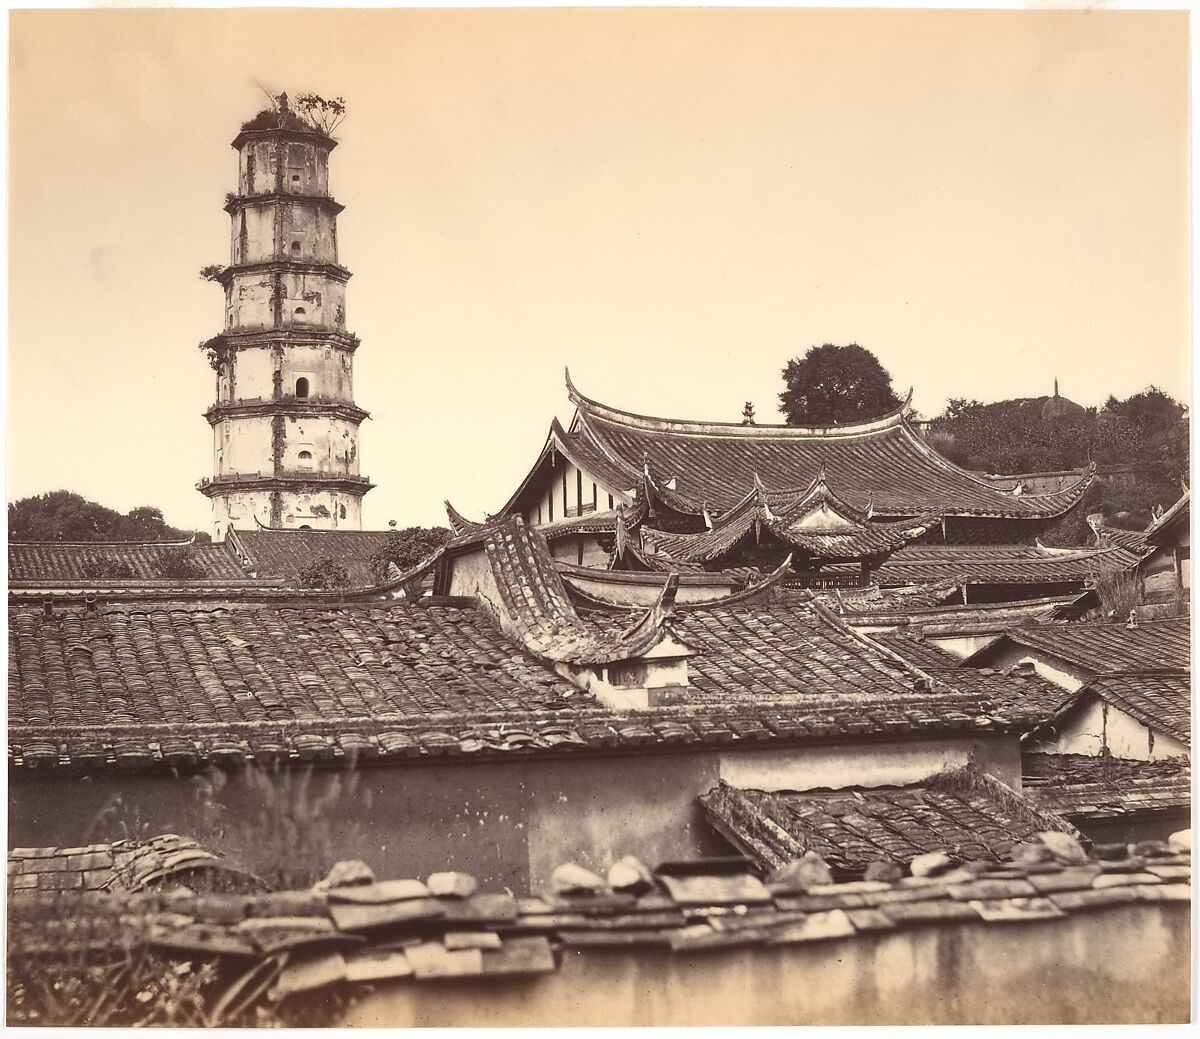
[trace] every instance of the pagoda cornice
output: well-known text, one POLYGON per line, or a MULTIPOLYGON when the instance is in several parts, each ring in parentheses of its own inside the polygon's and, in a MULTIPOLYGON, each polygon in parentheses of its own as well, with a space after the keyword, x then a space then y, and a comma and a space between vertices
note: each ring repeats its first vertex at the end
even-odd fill
POLYGON ((318 343, 334 346, 352 352, 356 350, 362 341, 351 332, 305 325, 300 327, 276 328, 229 329, 200 344, 200 349, 209 350, 230 347, 235 349, 269 347, 280 342, 289 344, 318 343))
POLYGON ((364 494, 375 486, 367 477, 349 474, 327 473, 311 470, 282 470, 275 473, 249 473, 227 474, 211 478, 204 478, 196 484, 197 489, 210 498, 216 495, 246 490, 319 492, 337 490, 358 495, 364 494))
POLYGON ((297 202, 311 202, 337 216, 346 208, 329 195, 317 195, 292 192, 271 192, 262 194, 246 195, 227 195, 224 210, 232 216, 242 209, 258 205, 283 204, 293 204, 297 202))
POLYGON ((273 127, 271 128, 240 131, 231 143, 231 148, 240 149, 248 140, 259 139, 284 138, 291 140, 316 142, 330 151, 337 147, 337 140, 315 129, 309 130, 287 127, 273 127))
POLYGON ((224 419, 266 415, 283 415, 299 417, 326 417, 341 418, 357 424, 370 417, 369 412, 345 400, 329 397, 315 397, 301 398, 290 396, 276 399, 252 398, 213 403, 204 414, 211 426, 224 419))
POLYGON ((258 273, 289 273, 320 274, 337 281, 348 282, 352 275, 348 269, 338 264, 318 263, 279 259, 228 266, 214 279, 227 289, 236 274, 258 273))

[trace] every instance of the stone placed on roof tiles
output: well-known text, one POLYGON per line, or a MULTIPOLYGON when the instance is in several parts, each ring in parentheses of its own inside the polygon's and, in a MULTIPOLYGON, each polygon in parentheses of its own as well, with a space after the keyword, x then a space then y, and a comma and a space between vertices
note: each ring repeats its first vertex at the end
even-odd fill
POLYGON ((349 903, 365 905, 385 904, 413 899, 428 898, 432 891, 424 883, 414 879, 377 882, 357 883, 350 885, 345 884, 329 887, 328 898, 330 905, 349 903))
POLYGON ((748 874, 732 875, 699 875, 679 876, 656 874, 656 879, 663 885, 674 900, 681 905, 722 905, 764 903, 771 901, 770 891, 755 877, 748 874))
POLYGON ((344 931, 358 931, 395 925, 435 920, 447 914, 443 903, 431 898, 411 898, 401 901, 379 904, 330 903, 329 911, 338 929, 344 931))
POLYGON ((1064 915, 1063 911, 1048 898, 1036 897, 1027 898, 1004 898, 996 900, 973 900, 968 903, 985 922, 1025 922, 1030 920, 1056 918, 1064 915))

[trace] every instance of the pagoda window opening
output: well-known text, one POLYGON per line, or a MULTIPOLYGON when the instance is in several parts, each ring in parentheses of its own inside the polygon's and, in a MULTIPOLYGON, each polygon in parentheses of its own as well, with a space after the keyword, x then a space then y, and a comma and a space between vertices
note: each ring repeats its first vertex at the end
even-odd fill
POLYGON ((552 489, 548 496, 548 522, 554 522, 554 499, 553 492, 552 489))
POLYGON ((614 508, 614 496, 610 493, 608 496, 608 507, 610 510, 614 508))
POLYGON ((298 398, 308 398, 310 393, 309 380, 305 377, 301 377, 296 380, 295 395, 298 398))
POLYGON ((568 504, 567 489, 567 475, 565 467, 562 473, 561 487, 562 493, 562 516, 565 518, 571 515, 568 504))
POLYGON ((339 517, 342 519, 346 519, 347 515, 347 512, 345 504, 341 504, 339 508, 339 517))
POLYGON ((306 314, 306 309, 301 306, 297 306, 294 311, 294 318, 303 318, 306 314))
POLYGON ((312 530, 311 526, 307 524, 302 524, 298 526, 298 529, 303 530, 312 530))
POLYGON ((301 253, 301 243, 297 240, 293 240, 290 245, 290 251, 293 257, 299 257, 301 253))
POLYGON ((598 504, 598 489, 597 484, 593 481, 592 488, 592 510, 596 511, 598 504))
POLYGON ((577 540, 577 564, 582 566, 584 561, 584 540, 582 537, 577 540))

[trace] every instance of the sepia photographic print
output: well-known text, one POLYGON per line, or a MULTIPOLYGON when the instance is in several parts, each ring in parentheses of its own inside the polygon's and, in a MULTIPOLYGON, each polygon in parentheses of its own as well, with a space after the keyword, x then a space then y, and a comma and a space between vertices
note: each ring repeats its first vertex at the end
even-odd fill
POLYGON ((1191 1019, 1189 11, 752 8, 244 8, 9 11, 6 1024, 47 1027, 537 1027, 1179 1024, 1191 1019))

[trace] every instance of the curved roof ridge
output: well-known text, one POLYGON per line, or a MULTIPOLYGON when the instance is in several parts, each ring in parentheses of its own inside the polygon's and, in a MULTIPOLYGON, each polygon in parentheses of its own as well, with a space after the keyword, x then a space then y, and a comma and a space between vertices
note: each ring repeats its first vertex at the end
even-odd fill
MULTIPOLYGON (((197 544, 198 531, 194 531, 189 537, 183 540, 141 541, 116 541, 112 540, 70 541, 55 540, 43 541, 22 541, 10 540, 6 543, 11 547, 40 546, 79 547, 181 547, 197 544)), ((209 541, 203 544, 221 544, 209 541)))
POLYGON ((911 407, 912 389, 899 408, 875 419, 858 422, 808 426, 793 426, 785 424, 771 424, 672 419, 631 412, 609 406, 588 397, 580 392, 571 379, 568 368, 566 372, 566 385, 569 398, 582 413, 588 413, 605 420, 642 429, 698 435, 717 435, 749 438, 767 436, 783 436, 791 438, 822 436, 849 436, 873 433, 892 428, 902 423, 911 407))

